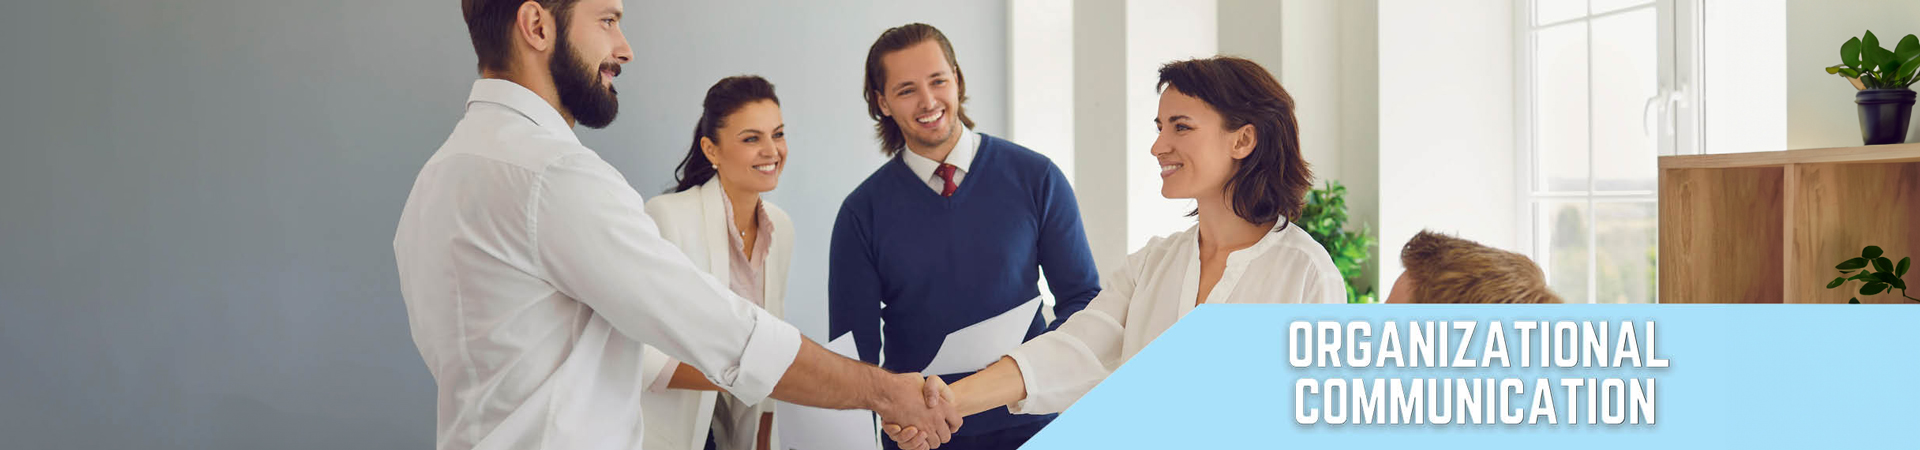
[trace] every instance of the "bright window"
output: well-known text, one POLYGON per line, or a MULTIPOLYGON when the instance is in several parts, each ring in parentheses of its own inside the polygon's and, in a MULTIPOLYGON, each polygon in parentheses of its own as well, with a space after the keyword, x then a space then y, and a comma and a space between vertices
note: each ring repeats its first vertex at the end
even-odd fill
POLYGON ((1521 16, 1525 46, 1521 51, 1521 172, 1525 180, 1522 213, 1530 255, 1543 267, 1554 290, 1570 303, 1647 303, 1656 301, 1657 156, 1672 151, 1671 88, 1673 35, 1671 25, 1672 0, 1528 0, 1521 16))

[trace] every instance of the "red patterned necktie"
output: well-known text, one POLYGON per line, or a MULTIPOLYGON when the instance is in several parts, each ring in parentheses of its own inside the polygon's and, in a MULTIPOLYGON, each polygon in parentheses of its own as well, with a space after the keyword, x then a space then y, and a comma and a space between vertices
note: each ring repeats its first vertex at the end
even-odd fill
POLYGON ((942 178, 945 182, 941 195, 945 197, 949 197, 957 190, 957 185, 954 180, 953 176, 957 170, 956 166, 949 164, 943 164, 936 169, 936 174, 942 178))

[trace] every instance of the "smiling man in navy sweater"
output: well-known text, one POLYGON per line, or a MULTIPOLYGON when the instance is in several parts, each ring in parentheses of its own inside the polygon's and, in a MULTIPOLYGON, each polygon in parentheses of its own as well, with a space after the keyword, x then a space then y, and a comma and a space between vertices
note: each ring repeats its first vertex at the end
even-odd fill
MULTIPOLYGON (((961 344, 989 354, 981 366, 1081 311, 1101 290, 1073 192, 1063 173, 1044 156, 1003 139, 971 131, 972 121, 964 114, 965 82, 948 40, 934 27, 917 23, 889 29, 871 46, 866 65, 865 95, 884 152, 892 157, 845 198, 832 234, 830 278, 830 336, 853 332, 861 359, 897 371, 925 370, 950 333, 997 316, 1033 311, 1030 325, 990 341, 1010 343, 1003 349, 983 341, 961 344), (1041 268, 1056 299, 1053 324, 1046 323, 1038 307, 1022 308, 1038 298, 1041 268)), ((1050 415, 1011 415, 1005 407, 970 416, 943 449, 1015 449, 1054 418, 1050 415)), ((965 372, 939 375, 952 383, 981 367, 967 367, 965 372)))

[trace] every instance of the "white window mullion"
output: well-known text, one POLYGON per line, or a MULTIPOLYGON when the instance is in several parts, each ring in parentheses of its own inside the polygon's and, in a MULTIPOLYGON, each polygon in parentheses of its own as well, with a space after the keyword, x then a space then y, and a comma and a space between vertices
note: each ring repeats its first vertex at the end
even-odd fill
POLYGON ((1572 303, 1599 303, 1603 292, 1608 300, 1655 301, 1657 280, 1638 271, 1658 272, 1640 255, 1657 235, 1648 207, 1657 203, 1658 193, 1648 180, 1655 163, 1622 159, 1697 152, 1697 92, 1691 81, 1692 68, 1683 64, 1695 53, 1683 47, 1692 45, 1689 8, 1698 8, 1700 0, 1657 0, 1595 14, 1593 0, 1575 2, 1544 18, 1551 22, 1535 25, 1543 11, 1538 0, 1516 3, 1517 85, 1521 92, 1516 105, 1517 172, 1527 179, 1523 194, 1514 199, 1520 207, 1523 249, 1556 278, 1555 286, 1575 289, 1561 294, 1572 303), (1625 116, 1634 99, 1621 97, 1630 91, 1634 97, 1650 96, 1643 120, 1655 121, 1646 139, 1619 137, 1635 116, 1625 116), (1548 96, 1540 91, 1549 76, 1565 87, 1586 89, 1579 93, 1562 90, 1548 96), (1562 64, 1585 63, 1583 71, 1567 72, 1562 64), (1555 182, 1584 174, 1585 184, 1555 182), (1586 135, 1574 141, 1557 130, 1586 135), (1582 57, 1566 60, 1569 51, 1583 51, 1582 57), (1584 112, 1585 123, 1569 119, 1584 112), (1583 76, 1578 85, 1566 83, 1583 76), (1585 40, 1573 46, 1570 39, 1585 40))
MULTIPOLYGON (((1586 143, 1587 165, 1587 185, 1585 198, 1587 206, 1585 220, 1586 255, 1587 259, 1586 272, 1587 281, 1586 303, 1594 303, 1597 296, 1598 285, 1597 268, 1599 250, 1597 236, 1597 211, 1591 194, 1596 190, 1596 147, 1594 138, 1595 132, 1594 124, 1597 113, 1594 100, 1594 70, 1595 62, 1594 17, 1590 16, 1584 17, 1586 38, 1585 42, 1586 76, 1587 139, 1586 143)), ((1593 3, 1589 0, 1586 5, 1590 15, 1593 3)))
POLYGON ((1534 118, 1536 114, 1532 92, 1536 83, 1533 56, 1538 47, 1532 25, 1534 6, 1532 1, 1517 1, 1515 10, 1514 23, 1523 24, 1514 28, 1515 50, 1512 58, 1519 63, 1514 65, 1518 95, 1514 95, 1515 127, 1514 131, 1516 146, 1515 173, 1521 174, 1522 189, 1516 189, 1515 229, 1521 234, 1516 240, 1521 254, 1532 255, 1535 260, 1547 247, 1537 241, 1543 234, 1537 228, 1534 194, 1539 191, 1538 180, 1539 174, 1535 169, 1534 118))

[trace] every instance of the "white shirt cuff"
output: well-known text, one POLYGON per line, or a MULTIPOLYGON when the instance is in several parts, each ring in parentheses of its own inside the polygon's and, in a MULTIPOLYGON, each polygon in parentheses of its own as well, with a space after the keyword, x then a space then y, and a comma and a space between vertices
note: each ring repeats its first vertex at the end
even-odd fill
POLYGON ((1027 394, 1024 398, 1009 405, 1009 412, 1015 414, 1045 414, 1047 411, 1038 411, 1033 401, 1040 389, 1036 382, 1039 376, 1035 372, 1029 358, 1021 351, 1025 346, 1015 349, 1006 355, 1014 361, 1022 379, 1023 389, 1027 394))
POLYGON ((671 378, 681 364, 681 362, 674 357, 661 355, 664 359, 664 364, 654 376, 653 382, 648 386, 647 391, 651 393, 662 393, 667 391, 670 387, 671 378))
POLYGON ((768 397, 775 386, 795 360, 803 338, 795 327, 774 317, 764 309, 754 308, 755 314, 755 324, 738 364, 717 377, 708 375, 719 386, 744 403, 756 404, 768 397))

